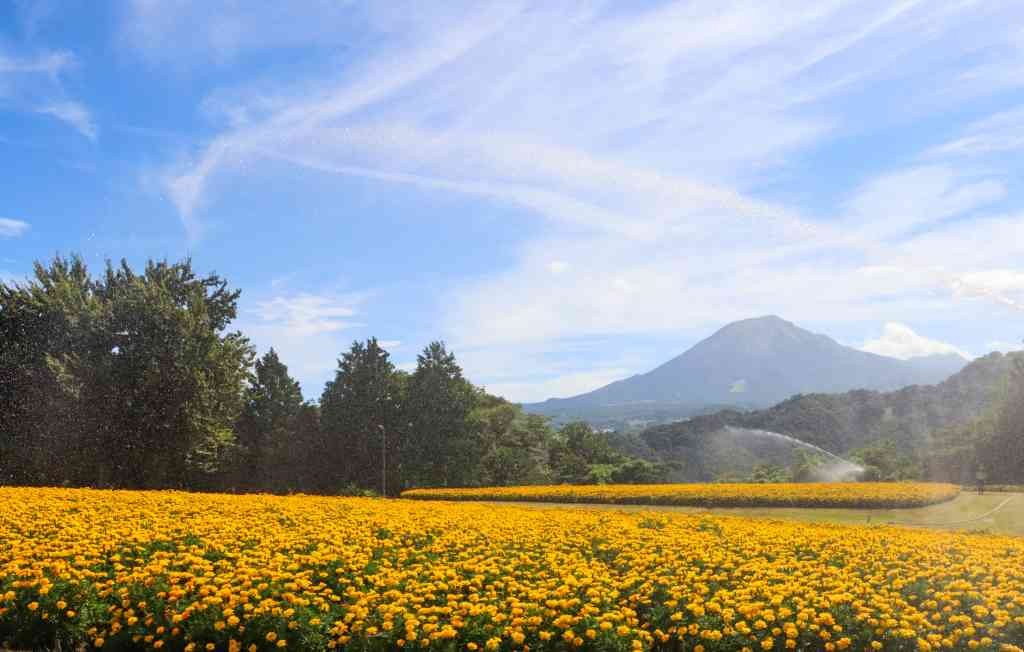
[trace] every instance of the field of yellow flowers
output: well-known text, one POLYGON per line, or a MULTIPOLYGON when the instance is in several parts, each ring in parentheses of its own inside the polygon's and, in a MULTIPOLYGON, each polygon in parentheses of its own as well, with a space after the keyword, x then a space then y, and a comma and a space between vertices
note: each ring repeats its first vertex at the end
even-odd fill
POLYGON ((992 535, 767 521, 712 516, 618 512, 356 498, 241 496, 153 492, 0 488, 0 642, 18 649, 49 647, 130 650, 380 650, 396 648, 446 650, 766 650, 955 649, 1018 650, 1024 643, 1024 539, 992 535))
POLYGON ((920 507, 956 498, 960 490, 957 485, 934 483, 844 483, 716 484, 564 485, 468 488, 437 488, 408 490, 402 493, 403 498, 442 500, 528 501, 533 502, 632 504, 719 507, 801 507, 868 508, 920 507))

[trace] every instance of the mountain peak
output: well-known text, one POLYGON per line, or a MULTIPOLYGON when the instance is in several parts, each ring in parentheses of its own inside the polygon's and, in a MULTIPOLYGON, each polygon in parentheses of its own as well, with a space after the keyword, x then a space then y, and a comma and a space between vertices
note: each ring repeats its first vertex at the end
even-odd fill
POLYGON ((732 322, 719 329, 720 331, 735 328, 764 327, 781 327, 798 328, 795 324, 776 315, 763 315, 763 316, 748 318, 732 322))
POLYGON ((769 315, 732 322, 722 327, 712 335, 666 365, 672 364, 684 356, 714 356, 725 355, 731 358, 738 356, 750 356, 757 358, 773 354, 785 357, 790 354, 799 355, 800 349, 842 348, 839 344, 830 338, 804 329, 776 315, 769 315))
POLYGON ((764 315, 727 324, 680 355, 646 373, 635 375, 579 396, 563 399, 553 399, 527 408, 552 416, 571 413, 584 418, 594 409, 625 409, 631 406, 659 404, 675 411, 699 409, 716 406, 764 407, 801 393, 834 393, 857 389, 890 390, 909 385, 937 383, 960 369, 966 361, 957 361, 945 356, 906 360, 885 357, 845 346, 827 336, 806 330, 776 315, 764 315))

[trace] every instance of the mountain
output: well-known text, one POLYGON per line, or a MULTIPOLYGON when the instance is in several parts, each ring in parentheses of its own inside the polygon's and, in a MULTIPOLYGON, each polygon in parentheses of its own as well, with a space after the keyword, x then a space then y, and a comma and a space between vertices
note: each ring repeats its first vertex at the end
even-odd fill
MULTIPOLYGON (((942 449, 953 450, 959 443, 948 438, 959 436, 958 429, 986 415, 1003 395, 1008 374, 1014 360, 1024 358, 1024 354, 993 353, 974 361, 952 376, 937 385, 914 385, 890 392, 859 390, 836 394, 803 394, 792 397, 770 408, 756 411, 725 410, 674 423, 652 426, 641 432, 637 438, 646 449, 645 454, 652 459, 677 461, 681 469, 676 480, 711 480, 726 472, 735 472, 737 461, 752 447, 736 440, 745 433, 780 433, 840 455, 880 442, 892 442, 898 451, 911 455, 931 468, 922 469, 924 477, 970 483, 972 478, 962 475, 974 469, 964 469, 958 460, 936 454, 942 449)), ((764 450, 756 450, 756 457, 764 461, 764 450)))
POLYGON ((582 395, 523 405, 526 411, 546 415, 561 421, 577 418, 599 422, 612 419, 668 420, 706 412, 710 406, 766 407, 798 393, 822 392, 831 393, 855 389, 888 390, 910 385, 936 383, 959 371, 968 361, 957 355, 939 355, 901 360, 862 351, 842 345, 825 335, 810 332, 775 315, 732 322, 683 353, 649 372, 618 381, 582 395))

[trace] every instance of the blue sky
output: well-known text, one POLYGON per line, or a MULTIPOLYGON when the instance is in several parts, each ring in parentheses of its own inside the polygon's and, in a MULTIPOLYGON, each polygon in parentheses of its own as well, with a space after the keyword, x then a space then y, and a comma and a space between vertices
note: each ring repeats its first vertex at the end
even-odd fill
POLYGON ((461 3, 54 1, 0 3, 0 276, 22 279, 36 259, 77 252, 98 269, 106 259, 192 258, 199 271, 218 271, 243 291, 238 324, 263 351, 272 344, 314 398, 350 341, 374 335, 385 341, 396 363, 407 366, 430 339, 446 339, 472 380, 517 401, 571 395, 656 366, 731 320, 774 313, 851 345, 898 357, 954 350, 971 356, 1018 346, 1024 331, 1024 15, 1013 2, 543 2, 461 3))

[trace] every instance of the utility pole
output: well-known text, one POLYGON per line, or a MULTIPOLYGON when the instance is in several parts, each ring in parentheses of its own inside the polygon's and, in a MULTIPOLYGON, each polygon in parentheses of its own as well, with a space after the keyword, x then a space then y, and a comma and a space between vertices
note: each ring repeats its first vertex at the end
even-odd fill
POLYGON ((382 496, 387 497, 386 470, 386 451, 387 447, 386 430, 382 424, 377 424, 377 427, 381 430, 382 446, 382 496))

